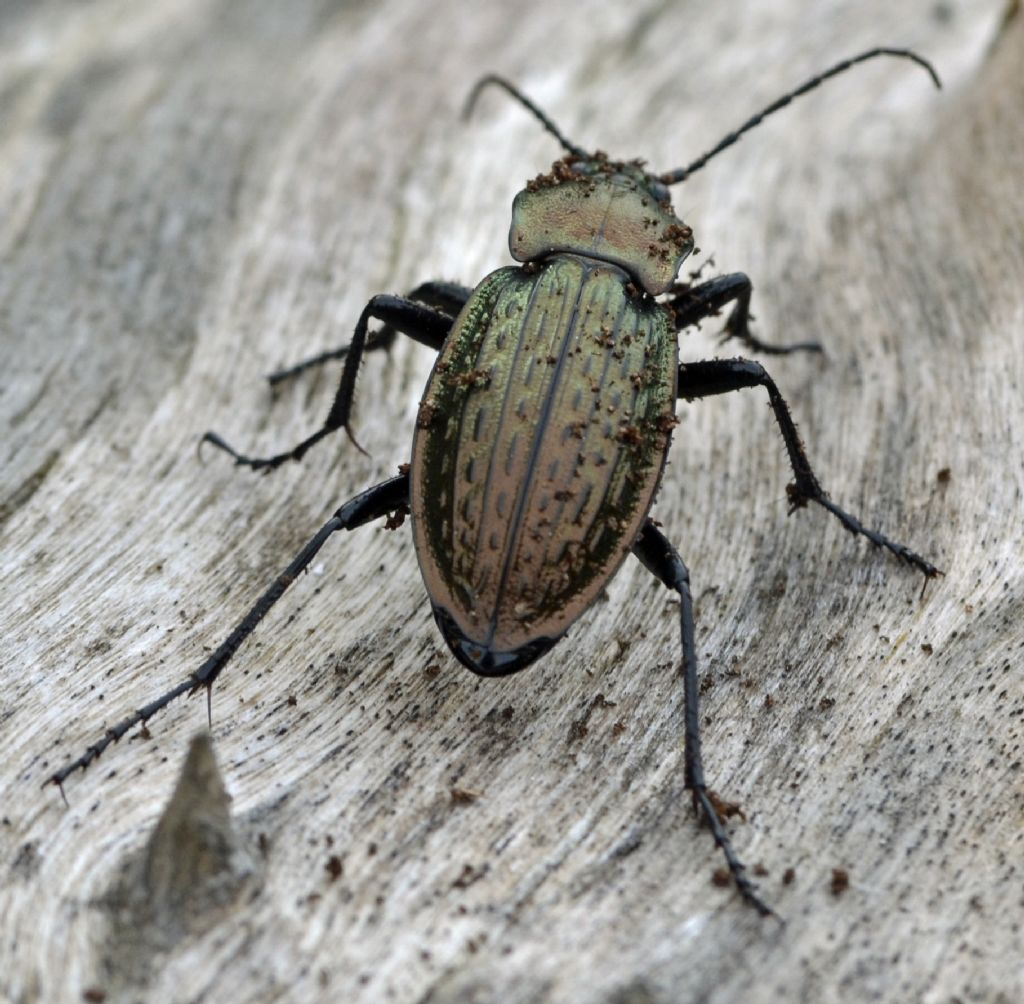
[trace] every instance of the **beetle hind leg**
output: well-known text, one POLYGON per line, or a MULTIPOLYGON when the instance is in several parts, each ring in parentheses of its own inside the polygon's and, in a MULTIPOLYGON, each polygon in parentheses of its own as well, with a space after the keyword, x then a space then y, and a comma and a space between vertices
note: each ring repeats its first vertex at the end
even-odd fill
POLYGON ((677 330, 696 325, 702 320, 717 315, 730 301, 735 303, 722 332, 722 341, 735 338, 753 351, 764 354, 781 355, 797 352, 824 352, 819 342, 810 341, 779 345, 763 342, 749 331, 752 283, 744 273, 731 273, 697 284, 676 284, 671 291, 673 295, 666 302, 675 313, 675 326, 677 330))
POLYGON ((667 538, 647 519, 633 550, 642 563, 667 587, 678 593, 680 598, 680 619, 683 660, 685 723, 685 784, 692 793, 695 807, 707 824, 717 845, 725 857, 728 869, 741 896, 763 916, 778 916, 757 894, 756 886, 747 875, 745 867, 733 848, 722 818, 737 811, 707 788, 704 776, 700 738, 698 669, 693 608, 688 569, 667 538))
POLYGON ((205 687, 208 697, 218 676, 240 647, 254 632, 260 622, 300 574, 306 570, 329 537, 339 530, 353 530, 375 519, 395 512, 409 503, 409 474, 401 474, 364 491, 341 506, 324 526, 306 544, 263 593, 215 651, 193 672, 177 685, 107 730, 97 742, 87 748, 84 754, 64 766, 49 777, 47 782, 57 785, 63 793, 63 784, 72 773, 84 770, 111 745, 136 726, 144 724, 179 697, 205 687))

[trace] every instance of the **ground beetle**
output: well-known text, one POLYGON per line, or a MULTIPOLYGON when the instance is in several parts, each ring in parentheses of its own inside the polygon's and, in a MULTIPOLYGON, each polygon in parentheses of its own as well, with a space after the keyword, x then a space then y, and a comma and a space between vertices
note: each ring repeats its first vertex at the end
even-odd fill
POLYGON ((181 695, 211 686, 233 654, 331 535, 385 516, 394 524, 410 512, 416 552, 438 626, 455 657, 480 676, 499 676, 519 671, 547 652, 596 599, 630 551, 679 598, 685 704, 685 781, 745 900, 763 914, 770 914, 734 852, 723 824, 725 808, 705 784, 699 737, 697 656, 688 569, 649 516, 675 424, 675 403, 758 386, 766 389, 795 476, 787 490, 791 511, 813 501, 835 515, 846 529, 886 549, 930 578, 941 573, 920 555, 867 528, 829 499, 813 473, 787 405, 761 365, 740 358, 679 364, 676 333, 734 304, 723 333, 755 350, 780 353, 820 348, 813 342, 773 348, 758 341, 748 329, 751 283, 742 273, 697 282, 677 282, 678 268, 694 247, 692 232, 671 210, 668 187, 682 181, 774 111, 857 63, 885 55, 913 60, 940 83, 932 65, 907 49, 876 48, 843 61, 771 104, 687 167, 660 174, 649 173, 640 161, 617 161, 570 143, 543 112, 504 79, 491 75, 479 81, 466 104, 467 115, 484 87, 498 86, 531 112, 567 153, 515 197, 509 243, 512 256, 521 266, 500 268, 474 289, 443 282, 426 283, 404 298, 379 294, 365 306, 347 347, 323 354, 271 377, 273 383, 331 359, 346 358, 337 394, 323 427, 289 451, 261 460, 240 454, 213 432, 202 437, 248 468, 267 471, 304 455, 314 444, 341 427, 352 437, 350 419, 357 373, 364 351, 385 346, 400 332, 440 352, 419 407, 410 467, 345 503, 301 551, 212 655, 179 685, 125 719, 49 780, 62 787, 69 774, 90 764, 106 747, 181 695), (368 336, 371 317, 385 326, 368 336))

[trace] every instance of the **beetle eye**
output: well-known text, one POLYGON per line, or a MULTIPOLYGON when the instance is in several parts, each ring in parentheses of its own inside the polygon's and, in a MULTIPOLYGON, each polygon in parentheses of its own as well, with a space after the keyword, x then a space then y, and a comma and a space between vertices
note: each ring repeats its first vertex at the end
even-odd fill
POLYGON ((661 182, 655 179, 650 179, 647 183, 648 190, 653 198, 659 203, 670 201, 670 193, 668 187, 661 182))

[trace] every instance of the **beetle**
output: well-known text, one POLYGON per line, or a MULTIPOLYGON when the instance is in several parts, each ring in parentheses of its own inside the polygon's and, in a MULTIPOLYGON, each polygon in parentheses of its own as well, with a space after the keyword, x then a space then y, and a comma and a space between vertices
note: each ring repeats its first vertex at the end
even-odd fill
POLYGON ((694 249, 693 231, 672 210, 668 187, 684 180, 778 109, 856 64, 885 55, 918 63, 941 86, 933 65, 908 49, 876 48, 842 61, 772 103, 686 167, 655 175, 638 160, 620 161, 571 143, 536 105, 501 76, 487 75, 476 84, 465 106, 467 116, 485 87, 498 87, 517 101, 561 144, 565 154, 515 196, 508 246, 518 265, 499 268, 473 289, 448 282, 427 282, 405 297, 375 295, 362 311, 349 344, 271 376, 272 384, 333 359, 345 358, 338 389, 323 426, 289 451, 258 459, 240 453, 213 431, 202 439, 232 456, 237 465, 266 472, 303 456, 330 433, 343 428, 359 450, 350 424, 357 373, 364 354, 403 334, 439 352, 418 410, 410 466, 343 504, 279 575, 211 656, 182 682, 106 731, 101 739, 48 779, 61 787, 72 772, 85 768, 111 744, 182 695, 211 687, 234 653, 331 535, 386 516, 393 526, 410 514, 415 550, 437 625, 455 658, 480 676, 501 676, 521 671, 548 651, 593 603, 630 552, 679 597, 685 716, 684 774, 698 814, 707 824, 743 899, 765 916, 771 913, 735 852, 723 822, 729 809, 706 784, 700 740, 694 615, 688 568, 649 515, 662 476, 679 398, 689 401, 745 388, 764 387, 784 442, 795 480, 786 488, 791 511, 815 502, 833 514, 847 530, 894 554, 929 579, 942 573, 918 553, 865 526, 828 497, 814 474, 784 398, 761 364, 741 358, 679 363, 677 333, 733 304, 723 332, 753 350, 778 354, 821 350, 816 343, 768 346, 749 331, 751 283, 741 272, 689 283, 677 281, 681 264, 694 249), (370 335, 370 319, 385 326, 370 335))

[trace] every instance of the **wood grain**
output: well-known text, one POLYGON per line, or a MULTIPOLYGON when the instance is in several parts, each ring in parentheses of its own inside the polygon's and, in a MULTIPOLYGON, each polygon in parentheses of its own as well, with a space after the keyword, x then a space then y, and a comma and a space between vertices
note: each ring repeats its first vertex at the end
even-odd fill
MULTIPOLYGON (((1023 22, 992 0, 957 2, 528 4, 385 3, 57 2, 0 8, 0 349, 1 353, 0 586, 0 999, 18 1002, 83 1000, 504 1002, 1013 1001, 1022 999, 1022 831, 1024 368, 1023 22), (269 477, 252 476, 195 443, 206 428, 255 453, 286 448, 316 427, 331 400, 333 371, 269 392, 261 375, 346 340, 367 297, 439 277, 472 283, 506 260, 512 195, 558 155, 550 136, 499 94, 487 94, 467 124, 458 109, 474 79, 491 70, 517 80, 575 142, 669 169, 687 163, 767 101, 837 59, 878 43, 914 46, 938 65, 945 89, 901 62, 864 66, 781 114, 677 189, 674 203, 716 269, 751 274, 758 333, 767 340, 821 339, 827 357, 768 360, 832 497, 935 560, 947 574, 921 597, 919 577, 853 539, 820 511, 785 517, 786 462, 764 397, 753 392, 684 407, 655 514, 692 568, 704 678, 704 742, 710 784, 745 809, 733 837, 786 926, 763 920, 711 880, 721 861, 682 790, 682 712, 673 599, 633 560, 556 651, 519 678, 479 681, 456 665, 431 622, 407 532, 373 527, 331 543, 242 651, 213 694, 213 745, 232 804, 231 846, 253 864, 227 899, 195 899, 204 913, 166 937, 157 910, 125 914, 126 893, 206 712, 201 698, 183 701, 68 784, 68 807, 42 782, 117 719, 185 676, 337 504, 405 462, 430 353, 407 343, 366 364, 355 426, 369 459, 338 438, 269 477)), ((734 354, 710 324, 683 339, 683 358, 734 354)))

